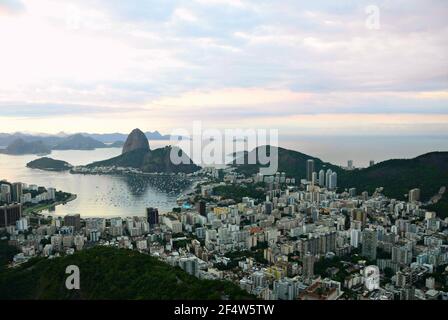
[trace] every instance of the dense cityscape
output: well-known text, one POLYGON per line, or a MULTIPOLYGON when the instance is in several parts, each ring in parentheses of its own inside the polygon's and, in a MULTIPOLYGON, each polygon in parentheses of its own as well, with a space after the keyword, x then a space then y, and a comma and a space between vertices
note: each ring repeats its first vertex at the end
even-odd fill
MULTIPOLYGON (((48 187, 1 180, 0 228, 3 232, 2 239, 18 250, 8 267, 15 268, 36 256, 50 259, 68 255, 97 246, 103 246, 134 250, 150 255, 201 279, 223 280, 232 282, 258 299, 271 300, 448 300, 448 247, 447 243, 448 221, 423 208, 419 189, 410 189, 406 201, 387 198, 380 186, 373 194, 353 188, 339 190, 336 172, 315 167, 314 159, 306 161, 306 177, 298 179, 279 172, 273 176, 247 175, 237 173, 234 168, 219 169, 207 167, 194 173, 177 175, 195 180, 195 190, 178 198, 178 207, 167 213, 159 213, 158 208, 149 208, 139 216, 82 218, 83 213, 62 216, 43 215, 33 211, 33 206, 45 203, 55 204, 64 193, 48 187)), ((353 170, 353 162, 349 161, 345 170, 353 170)), ((65 195, 65 201, 74 195, 65 195)))

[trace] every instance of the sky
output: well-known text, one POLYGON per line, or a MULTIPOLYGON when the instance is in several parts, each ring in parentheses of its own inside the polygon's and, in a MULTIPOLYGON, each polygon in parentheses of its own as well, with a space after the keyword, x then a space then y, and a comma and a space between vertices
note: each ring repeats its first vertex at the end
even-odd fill
POLYGON ((286 134, 327 135, 448 135, 448 2, 444 0, 343 1, 251 0, 125 0, 0 0, 0 132, 128 132, 136 127, 168 133, 175 128, 191 128, 193 121, 201 120, 205 128, 275 128, 286 134))

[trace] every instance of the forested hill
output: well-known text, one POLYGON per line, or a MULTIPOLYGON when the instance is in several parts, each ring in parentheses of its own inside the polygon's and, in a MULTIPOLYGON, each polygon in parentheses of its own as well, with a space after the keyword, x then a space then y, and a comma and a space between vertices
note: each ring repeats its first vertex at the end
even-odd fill
MULTIPOLYGON (((397 159, 384 161, 367 168, 351 170, 345 170, 340 167, 324 161, 318 158, 295 151, 278 147, 278 172, 285 172, 287 176, 294 177, 298 179, 302 179, 306 178, 306 163, 308 159, 313 159, 315 164, 314 171, 319 172, 322 168, 325 172, 328 168, 338 173, 338 190, 342 191, 347 188, 356 187, 358 192, 367 191, 370 193, 379 187, 384 187, 384 192, 387 196, 399 199, 404 200, 409 190, 415 188, 420 188, 423 201, 427 200, 437 193, 441 186, 448 186, 448 152, 433 152, 422 155, 412 159, 397 159)), ((238 165, 234 163, 237 171, 246 174, 254 174, 258 172, 260 164, 248 164, 238 165)), ((250 152, 258 152, 256 149, 250 152)), ((247 153, 243 156, 247 159, 247 153)))
POLYGON ((134 299, 163 300, 188 299, 253 299, 254 297, 250 295, 231 282, 226 281, 200 280, 186 273, 179 268, 175 268, 148 255, 135 251, 105 247, 96 247, 78 252, 73 255, 57 258, 51 260, 41 258, 32 260, 17 268, 0 271, 0 300, 5 299, 117 299, 125 300, 134 299), (66 290, 65 281, 68 275, 64 273, 68 265, 77 265, 80 270, 80 290, 66 290))
MULTIPOLYGON (((279 147, 267 146, 266 151, 262 149, 261 155, 265 154, 269 157, 272 153, 277 152, 278 158, 278 172, 285 172, 287 176, 294 177, 300 179, 306 178, 306 161, 313 158, 315 165, 315 171, 330 169, 336 171, 342 170, 338 166, 325 162, 320 159, 300 152, 279 147)), ((238 172, 249 175, 258 173, 261 166, 258 162, 259 147, 249 153, 245 152, 242 156, 244 159, 235 160, 233 164, 238 172), (250 159, 256 159, 257 163, 255 164, 250 163, 250 159), (243 164, 237 164, 239 163, 245 163, 243 164)), ((263 167, 267 167, 270 165, 266 165, 263 167)))
POLYGON ((372 192, 377 187, 384 187, 384 193, 391 197, 399 199, 404 199, 410 189, 416 188, 420 188, 422 200, 426 201, 438 192, 441 186, 448 186, 448 152, 431 152, 412 159, 397 159, 384 161, 368 168, 350 171, 346 171, 338 172, 338 181, 341 187, 356 187, 359 191, 366 190, 372 192))

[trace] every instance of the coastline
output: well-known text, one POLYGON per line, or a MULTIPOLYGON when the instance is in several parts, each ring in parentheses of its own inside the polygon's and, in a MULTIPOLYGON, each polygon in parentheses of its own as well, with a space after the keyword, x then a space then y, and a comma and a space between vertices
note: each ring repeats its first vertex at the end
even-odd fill
POLYGON ((77 199, 77 195, 75 194, 71 194, 69 198, 67 200, 55 202, 50 204, 41 205, 37 205, 37 206, 25 209, 23 212, 24 215, 40 215, 40 211, 41 212, 50 208, 54 206, 55 207, 59 205, 65 205, 65 204, 74 200, 77 199))

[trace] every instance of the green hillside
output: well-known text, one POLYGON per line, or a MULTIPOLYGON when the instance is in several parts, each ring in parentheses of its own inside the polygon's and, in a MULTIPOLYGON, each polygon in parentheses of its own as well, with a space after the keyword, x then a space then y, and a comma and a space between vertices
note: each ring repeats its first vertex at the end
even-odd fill
POLYGON ((104 247, 94 247, 94 248, 78 252, 71 256, 67 256, 50 260, 46 259, 35 259, 26 263, 19 268, 0 272, 0 299, 121 299, 173 300, 178 299, 252 299, 255 298, 230 282, 224 281, 200 280, 186 273, 178 268, 174 268, 148 255, 129 250, 104 247), (77 265, 80 270, 80 290, 67 290, 64 283, 67 276, 64 271, 68 265, 77 265))
POLYGON ((425 207, 427 210, 436 212, 440 218, 447 218, 448 216, 448 195, 446 192, 443 196, 437 203, 429 205, 425 207))
MULTIPOLYGON (((318 158, 307 155, 299 152, 278 147, 272 147, 267 149, 267 155, 269 156, 271 152, 277 149, 278 155, 278 172, 285 172, 290 177, 294 177, 297 179, 301 179, 306 178, 306 163, 308 159, 313 159, 315 163, 315 171, 317 172, 321 169, 325 170, 330 169, 339 173, 342 169, 330 163, 325 162, 318 158)), ((235 160, 233 166, 236 166, 238 172, 250 175, 258 173, 261 166, 258 162, 258 148, 257 148, 250 152, 252 154, 244 153, 244 164, 236 164, 235 160), (257 164, 248 164, 247 160, 251 157, 257 160, 257 164)))
MULTIPOLYGON (((410 189, 416 188, 420 188, 422 200, 426 201, 439 191, 440 186, 448 186, 448 152, 436 152, 428 153, 412 159, 400 159, 388 160, 367 168, 348 171, 330 163, 325 162, 320 159, 295 151, 289 150, 282 148, 278 148, 278 172, 286 172, 286 175, 298 179, 306 178, 306 160, 313 159, 315 163, 315 171, 330 169, 337 172, 338 176, 338 189, 342 190, 353 187, 357 188, 358 193, 363 191, 367 191, 371 194, 377 187, 384 187, 384 194, 390 197, 398 199, 405 200, 410 189)), ((249 175, 257 173, 261 164, 247 164, 238 165, 234 163, 237 171, 249 175)), ((438 211, 439 215, 443 215, 443 210, 446 197, 444 197, 439 205, 434 206, 438 211)), ((247 152, 244 156, 247 163, 247 152)), ((256 149, 252 152, 257 152, 256 149)))
POLYGON ((338 172, 338 180, 339 186, 344 188, 355 187, 360 191, 366 190, 372 193, 376 187, 384 187, 384 193, 391 197, 399 199, 404 199, 410 189, 417 188, 421 189, 422 200, 427 201, 432 196, 437 193, 441 186, 448 186, 448 152, 431 152, 412 159, 398 159, 385 161, 368 168, 349 171, 338 172))

